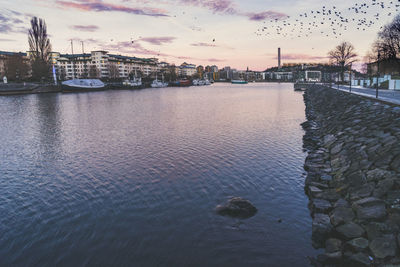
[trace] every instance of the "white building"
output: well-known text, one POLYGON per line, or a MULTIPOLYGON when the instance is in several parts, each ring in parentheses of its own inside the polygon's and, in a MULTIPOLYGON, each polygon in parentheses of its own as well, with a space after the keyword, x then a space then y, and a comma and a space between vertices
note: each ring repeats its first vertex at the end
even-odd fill
POLYGON ((52 62, 56 67, 59 78, 66 79, 91 77, 92 78, 127 78, 131 72, 139 71, 146 77, 157 70, 157 59, 149 59, 118 55, 110 54, 106 51, 92 51, 91 53, 79 54, 62 54, 55 52, 52 53, 52 62))
POLYGON ((180 76, 184 76, 188 77, 192 76, 197 73, 196 65, 192 64, 189 64, 185 62, 180 66, 180 76))

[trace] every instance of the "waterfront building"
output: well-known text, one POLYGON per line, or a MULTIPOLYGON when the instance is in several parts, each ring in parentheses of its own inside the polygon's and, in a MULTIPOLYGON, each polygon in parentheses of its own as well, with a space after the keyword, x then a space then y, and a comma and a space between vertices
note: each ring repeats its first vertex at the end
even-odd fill
POLYGON ((192 64, 190 64, 185 62, 181 64, 180 69, 180 76, 185 77, 190 77, 197 73, 196 65, 192 64))
POLYGON ((203 79, 204 73, 204 67, 202 65, 198 65, 196 69, 197 69, 197 73, 200 79, 203 79))
POLYGON ((218 67, 216 65, 212 65, 211 67, 211 71, 215 73, 219 72, 218 71, 218 67))
POLYGON ((400 75, 400 59, 383 59, 378 61, 367 64, 367 71, 368 75, 373 76, 377 76, 378 74, 378 65, 379 67, 379 75, 400 75))
POLYGON ((31 75, 31 71, 29 62, 29 58, 27 53, 18 52, 14 52, 0 51, 0 75, 1 81, 4 76, 9 76, 6 78, 17 79, 22 79, 27 77, 31 75))
POLYGON ((110 54, 106 51, 99 50, 84 54, 61 54, 57 52, 53 52, 51 56, 51 60, 56 67, 58 75, 61 80, 77 78, 123 78, 128 78, 130 73, 141 72, 145 77, 158 70, 158 60, 153 58, 150 59, 119 55, 110 54))

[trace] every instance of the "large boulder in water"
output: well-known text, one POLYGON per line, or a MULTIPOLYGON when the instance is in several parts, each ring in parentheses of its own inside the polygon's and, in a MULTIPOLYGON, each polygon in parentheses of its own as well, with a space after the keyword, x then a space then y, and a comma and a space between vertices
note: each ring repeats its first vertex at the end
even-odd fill
POLYGON ((251 202, 245 199, 238 197, 234 197, 229 200, 223 205, 218 205, 216 208, 216 212, 220 215, 233 217, 245 219, 253 216, 257 213, 257 209, 253 206, 251 202))

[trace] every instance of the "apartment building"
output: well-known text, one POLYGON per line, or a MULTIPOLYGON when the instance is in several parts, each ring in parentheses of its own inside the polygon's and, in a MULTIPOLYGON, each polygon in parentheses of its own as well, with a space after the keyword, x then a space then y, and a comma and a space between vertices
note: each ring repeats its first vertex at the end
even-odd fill
POLYGON ((152 58, 150 59, 111 54, 106 51, 100 51, 93 51, 90 53, 69 55, 71 54, 61 54, 57 52, 53 52, 51 56, 52 62, 56 67, 58 75, 60 79, 84 78, 88 77, 93 78, 127 78, 131 72, 141 72, 143 76, 148 76, 153 72, 157 71, 158 65, 157 59, 152 58))

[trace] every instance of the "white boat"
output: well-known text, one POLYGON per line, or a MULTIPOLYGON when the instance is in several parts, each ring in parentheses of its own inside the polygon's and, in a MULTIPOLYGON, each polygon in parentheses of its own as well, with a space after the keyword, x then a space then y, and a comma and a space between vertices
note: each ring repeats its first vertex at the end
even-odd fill
POLYGON ((157 78, 157 70, 156 73, 156 79, 154 80, 153 81, 151 85, 152 88, 163 88, 169 86, 167 85, 169 84, 164 82, 164 77, 162 74, 162 81, 159 81, 157 78))
POLYGON ((102 90, 105 88, 105 84, 101 81, 98 79, 71 79, 73 80, 69 80, 62 82, 62 91, 65 92, 70 92, 87 91, 91 91, 102 90))
POLYGON ((163 82, 156 79, 157 80, 155 80, 151 83, 151 87, 154 88, 163 88, 168 86, 168 83, 163 82))
POLYGON ((192 81, 193 85, 198 86, 210 85, 211 84, 210 81, 202 79, 196 79, 192 81))
POLYGON ((127 80, 123 82, 123 85, 133 87, 141 87, 142 85, 142 83, 141 78, 137 78, 135 77, 131 80, 127 80))
POLYGON ((247 84, 248 82, 244 80, 231 80, 231 83, 234 84, 247 84))

